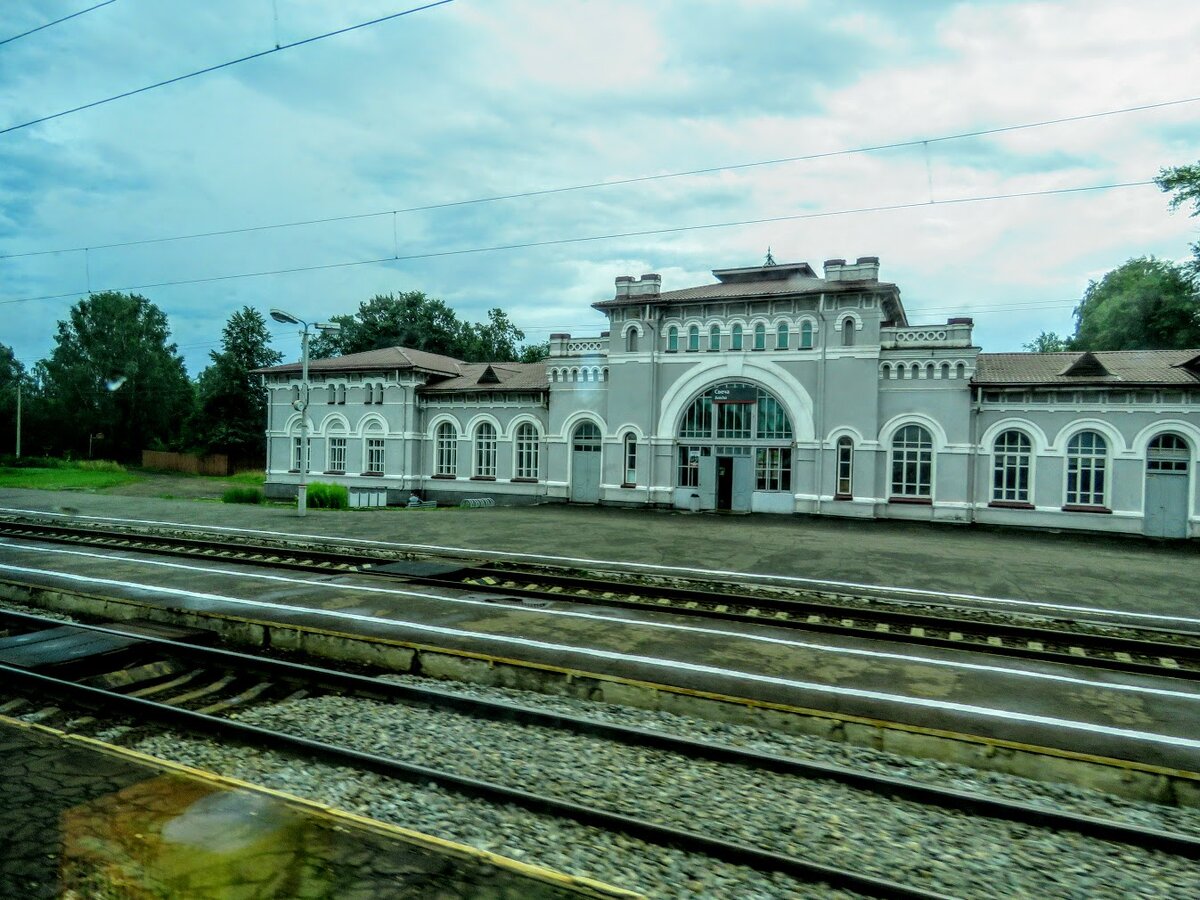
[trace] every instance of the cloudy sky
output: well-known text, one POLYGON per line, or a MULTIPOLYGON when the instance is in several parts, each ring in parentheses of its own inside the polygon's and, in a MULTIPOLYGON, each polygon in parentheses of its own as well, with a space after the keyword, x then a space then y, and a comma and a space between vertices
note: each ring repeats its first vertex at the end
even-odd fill
MULTIPOLYGON (((1200 160, 1200 102, 954 140, 952 135, 1200 97, 1200 4, 1190 0, 1019 2, 840 2, 825 0, 457 0, 447 4, 0 135, 0 337, 27 366, 50 352, 56 323, 89 290, 137 288, 165 311, 192 374, 203 368, 229 314, 243 306, 283 307, 311 320, 348 312, 377 292, 423 289, 474 321, 498 305, 535 341, 555 330, 594 335, 604 322, 589 304, 611 296, 615 275, 660 272, 667 290, 706 283, 713 268, 756 264, 770 246, 780 262, 878 255, 884 279, 897 283, 913 323, 972 313, 984 350, 1015 350, 1042 330, 1071 331, 1071 308, 1089 281, 1135 255, 1183 259, 1199 222, 1169 211, 1154 185, 975 202, 962 199, 1146 181, 1161 168, 1200 160), (461 201, 716 167, 719 171, 488 202, 461 201), (331 218, 341 221, 113 247, 107 245, 331 218), (736 168, 745 164, 907 142, 909 146, 736 168), (580 238, 595 240, 465 253, 459 251, 580 238), (665 229, 788 217, 784 220, 669 232, 665 229)), ((104 7, 0 46, 0 130, 202 68, 400 11, 404 0, 118 0, 104 7)), ((0 6, 0 40, 94 4, 95 0, 5 0, 0 6)), ((276 325, 276 346, 295 358, 295 333, 276 325)))

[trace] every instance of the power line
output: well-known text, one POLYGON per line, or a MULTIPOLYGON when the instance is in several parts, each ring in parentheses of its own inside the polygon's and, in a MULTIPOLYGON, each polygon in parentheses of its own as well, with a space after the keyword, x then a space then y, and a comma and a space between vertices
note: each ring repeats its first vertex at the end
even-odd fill
POLYGON ((82 15, 113 3, 116 0, 103 0, 105 1, 36 27, 25 32, 0 40, 0 46, 30 35, 42 30, 82 15))
POLYGON ((265 50, 141 87, 15 125, 0 129, 1 135, 105 104, 236 65, 245 62, 371 26, 453 2, 453 0, 435 0, 426 4, 357 24, 265 50))
POLYGON ((80 252, 230 235, 398 215, 573 192, 777 165, 781 164, 918 146, 1086 120, 1200 102, 1198 96, 1099 112, 952 134, 925 139, 894 142, 674 172, 579 184, 392 209, 319 218, 140 239, 109 243, 0 254, 0 259, 17 258, 67 252, 80 252))
MULTIPOLYGON (((574 244, 635 237, 641 237, 781 222, 824 218, 931 207, 1088 192, 1149 185, 1156 183, 1150 180, 945 199, 898 204, 811 213, 803 213, 761 218, 679 226, 614 233, 427 252, 362 260, 166 281, 93 290, 95 294, 102 290, 125 291, 216 282, 239 279, 337 269, 377 264, 574 244)), ((0 300, 0 304, 8 304, 79 296, 79 290, 66 293, 0 300)))

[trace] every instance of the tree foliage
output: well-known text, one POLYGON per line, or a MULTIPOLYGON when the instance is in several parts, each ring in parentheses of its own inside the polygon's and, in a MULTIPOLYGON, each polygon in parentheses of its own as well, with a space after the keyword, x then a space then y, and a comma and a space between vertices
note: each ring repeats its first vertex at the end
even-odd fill
POLYGON ((445 302, 419 291, 396 294, 379 294, 362 303, 354 315, 336 316, 331 320, 341 326, 341 332, 319 334, 310 342, 310 355, 314 358, 324 358, 395 346, 401 346, 444 355, 468 361, 515 361, 521 358, 524 333, 511 322, 504 311, 498 308, 490 310, 485 323, 463 322, 445 302))
POLYGON ((1071 349, 1071 338, 1061 336, 1054 332, 1042 331, 1033 341, 1025 343, 1023 346, 1026 351, 1036 353, 1045 353, 1066 351, 1071 349))
POLYGON ((52 450, 86 453, 91 435, 104 455, 133 460, 144 447, 169 444, 177 437, 193 403, 192 387, 174 343, 168 343, 169 331, 166 315, 143 296, 110 291, 91 295, 73 306, 66 321, 58 322, 54 348, 44 367, 44 393, 49 416, 58 426, 52 450))
POLYGON ((1183 268, 1171 262, 1149 257, 1132 258, 1097 281, 1090 282, 1081 302, 1075 309, 1076 330, 1070 349, 1084 350, 1178 349, 1200 347, 1200 306, 1194 285, 1183 268))
POLYGON ((192 441, 208 452, 221 452, 240 459, 261 459, 264 453, 264 430, 266 419, 266 397, 257 377, 250 374, 253 369, 279 364, 282 354, 269 348, 270 338, 265 319, 256 309, 244 307, 231 315, 223 329, 221 351, 210 351, 211 364, 201 373, 198 384, 198 403, 191 429, 192 441))
MULTIPOLYGON (((25 378, 25 370, 10 347, 0 344, 0 454, 13 452, 15 445, 17 394, 19 384, 23 385, 25 378)), ((27 394, 22 399, 26 403, 30 400, 27 394)))
MULTIPOLYGON (((1200 216, 1200 161, 1195 164, 1161 169, 1155 180, 1160 189, 1172 195, 1168 205, 1172 212, 1176 211, 1182 206, 1191 205, 1191 217, 1200 216)), ((1200 240, 1191 246, 1193 257, 1187 265, 1187 271, 1194 282, 1200 283, 1200 240)))

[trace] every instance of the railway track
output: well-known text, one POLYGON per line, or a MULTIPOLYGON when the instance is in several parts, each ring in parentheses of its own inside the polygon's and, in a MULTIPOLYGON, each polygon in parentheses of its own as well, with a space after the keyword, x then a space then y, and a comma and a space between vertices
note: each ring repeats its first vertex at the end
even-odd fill
MULTIPOLYGON (((763 871, 772 871, 874 896, 927 898, 944 896, 937 890, 785 853, 740 839, 633 814, 618 805, 585 804, 560 794, 532 791, 527 784, 489 781, 442 768, 387 757, 289 732, 243 723, 234 718, 257 706, 329 695, 457 712, 474 719, 583 735, 617 745, 666 752, 689 766, 699 761, 791 779, 834 783, 877 798, 902 799, 944 810, 1158 851, 1193 860, 1200 859, 1200 837, 1139 826, 817 762, 812 762, 503 703, 181 641, 163 633, 161 626, 68 624, 29 614, 0 612, 0 671, 6 680, 0 713, 95 733, 111 725, 114 715, 143 728, 146 722, 410 781, 430 782, 463 795, 522 808, 763 871)), ((747 811, 729 810, 733 822, 747 811)))
POLYGON ((328 574, 365 574, 427 587, 482 592, 499 603, 579 603, 626 610, 653 610, 686 616, 805 630, 929 647, 970 650, 1013 659, 1051 662, 1186 680, 1200 680, 1200 633, 1186 632, 958 607, 947 610, 924 601, 915 603, 891 598, 729 583, 707 583, 633 574, 583 572, 552 566, 518 566, 501 562, 338 546, 317 547, 272 540, 219 539, 139 529, 82 527, 24 521, 0 521, 0 537, 71 543, 112 549, 222 560, 328 574))

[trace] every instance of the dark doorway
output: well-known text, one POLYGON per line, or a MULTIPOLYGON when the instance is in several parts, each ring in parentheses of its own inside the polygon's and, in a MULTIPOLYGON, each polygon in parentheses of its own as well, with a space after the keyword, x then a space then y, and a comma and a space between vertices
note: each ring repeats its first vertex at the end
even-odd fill
POLYGON ((732 509, 733 477, 733 457, 717 457, 717 466, 716 508, 727 510, 732 509))

